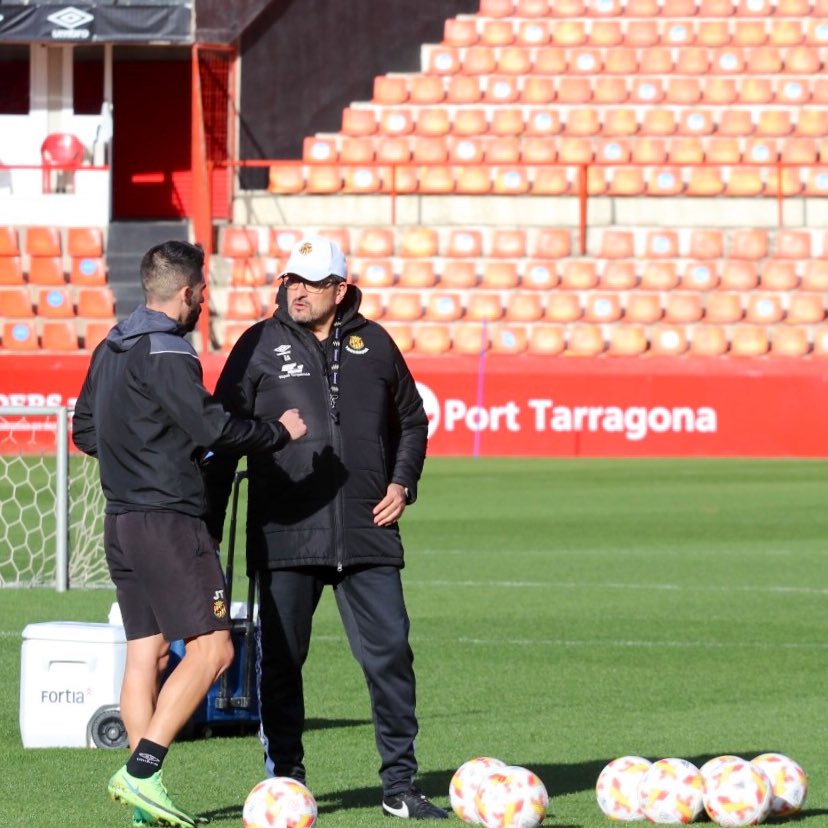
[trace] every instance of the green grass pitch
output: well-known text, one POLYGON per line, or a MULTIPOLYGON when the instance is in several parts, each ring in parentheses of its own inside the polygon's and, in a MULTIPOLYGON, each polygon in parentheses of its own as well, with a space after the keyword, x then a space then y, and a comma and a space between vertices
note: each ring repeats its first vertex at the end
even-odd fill
MULTIPOLYGON (((828 826, 826 690, 828 583, 828 464, 818 461, 690 460, 428 460, 418 503, 403 518, 408 561, 404 576, 418 680, 420 784, 431 797, 447 806, 449 780, 461 762, 486 754, 536 770, 552 798, 545 824, 562 828, 610 826, 595 803, 594 785, 601 768, 616 756, 683 757, 698 764, 715 755, 733 753, 748 758, 766 750, 787 753, 810 775, 810 796, 797 822, 809 828, 828 826)), ((28 622, 51 620, 105 621, 113 597, 110 589, 56 593, 43 589, 1 590, 0 656, 6 688, 0 696, 0 827, 109 828, 128 825, 128 811, 105 798, 106 779, 126 757, 126 751, 55 749, 24 750, 19 744, 18 701, 21 631, 28 622)), ((378 765, 364 680, 347 647, 331 594, 326 593, 319 610, 306 674, 308 725, 306 744, 309 785, 318 799, 320 824, 330 828, 388 828, 379 809, 378 765)), ((182 807, 208 815, 215 825, 239 826, 243 798, 262 775, 260 747, 254 735, 219 736, 176 743, 165 765, 165 780, 182 807)))

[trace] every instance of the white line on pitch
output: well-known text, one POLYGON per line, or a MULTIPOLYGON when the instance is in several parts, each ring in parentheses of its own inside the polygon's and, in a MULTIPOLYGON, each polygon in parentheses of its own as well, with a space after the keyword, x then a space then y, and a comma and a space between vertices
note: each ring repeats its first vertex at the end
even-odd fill
POLYGON ((776 650, 780 649, 823 650, 828 649, 828 643, 807 643, 787 642, 770 644, 766 642, 736 642, 730 643, 699 641, 617 640, 611 639, 577 640, 557 639, 481 639, 460 637, 458 643, 488 646, 503 645, 520 646, 598 647, 659 648, 739 649, 776 650))

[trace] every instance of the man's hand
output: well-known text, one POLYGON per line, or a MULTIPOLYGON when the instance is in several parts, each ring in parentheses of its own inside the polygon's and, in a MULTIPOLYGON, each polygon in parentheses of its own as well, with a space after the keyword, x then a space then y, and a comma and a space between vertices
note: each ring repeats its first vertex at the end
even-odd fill
POLYGON ((405 489, 402 485, 395 483, 390 483, 387 488, 386 496, 373 508, 374 522, 375 526, 386 526, 395 523, 402 515, 406 505, 406 496, 405 489))
POLYGON ((286 410, 279 419, 288 431, 292 440, 299 439, 307 433, 307 427, 297 408, 286 410))

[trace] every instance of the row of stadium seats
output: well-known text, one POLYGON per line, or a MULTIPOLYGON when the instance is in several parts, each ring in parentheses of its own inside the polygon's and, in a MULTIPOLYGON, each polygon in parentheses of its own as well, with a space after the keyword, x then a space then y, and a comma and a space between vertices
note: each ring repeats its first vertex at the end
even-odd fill
MULTIPOLYGON (((718 324, 748 323, 753 324, 771 324, 783 321, 793 324, 814 324, 823 322, 826 317, 824 294, 797 292, 786 294, 755 291, 750 293, 634 290, 609 292, 601 291, 556 290, 544 293, 525 291, 475 289, 466 291, 365 288, 363 292, 361 311, 367 318, 384 321, 492 321, 533 322, 543 320, 564 323, 582 320, 595 323, 632 322, 649 324, 662 320, 680 325, 703 321, 718 324)), ((222 318, 230 320, 257 320, 271 315, 275 308, 275 292, 271 289, 213 287, 210 292, 211 310, 222 318)))
MULTIPOLYGON (((477 227, 391 226, 298 228, 294 227, 260 227, 233 225, 224 228, 219 237, 218 257, 243 260, 259 256, 287 258, 294 243, 309 233, 316 232, 333 239, 347 255, 365 258, 428 258, 439 256, 450 258, 508 258, 567 259, 575 253, 575 232, 567 228, 477 227)), ((653 259, 666 260, 685 258, 696 260, 737 259, 759 262, 767 258, 801 260, 828 259, 828 230, 806 228, 782 228, 775 230, 760 228, 717 229, 691 228, 672 229, 645 227, 631 229, 595 227, 589 230, 589 253, 603 259, 653 259)))
POLYGON ((103 319, 114 319, 115 313, 114 295, 109 287, 31 287, 25 285, 13 287, 0 287, 0 319, 24 319, 36 316, 51 318, 72 318, 76 316, 103 319))
MULTIPOLYGON (((723 325, 620 324, 608 326, 593 323, 559 324, 536 323, 532 324, 430 323, 408 324, 390 323, 384 326, 402 351, 428 355, 455 354, 475 355, 485 351, 494 353, 578 356, 698 356, 713 357, 729 355, 741 357, 776 356, 799 357, 810 356, 828 357, 828 327, 774 325, 770 326, 743 325, 730 327, 723 325)), ((225 353, 249 325, 216 320, 213 326, 215 344, 225 353)))
POLYGON ((48 351, 75 352, 81 349, 91 350, 106 336, 114 321, 54 319, 45 320, 23 320, 3 322, 0 328, 0 346, 4 351, 25 352, 48 351))
POLYGON ((41 227, 17 228, 9 226, 0 226, 0 286, 20 286, 25 284, 61 286, 69 283, 79 286, 104 286, 107 281, 107 271, 104 256, 103 232, 98 228, 78 227, 62 230, 56 227, 41 227))
POLYGON ((520 18, 577 17, 607 17, 626 16, 630 17, 679 16, 725 17, 733 15, 747 17, 784 16, 828 16, 828 2, 824 0, 480 0, 479 17, 497 18, 514 17, 520 18))
MULTIPOLYGON (((715 47, 730 45, 753 46, 767 44, 783 47, 805 44, 822 45, 828 41, 825 19, 817 17, 787 16, 747 19, 682 14, 666 15, 663 10, 670 5, 676 12, 676 0, 664 0, 660 17, 624 18, 587 18, 572 16, 566 18, 521 20, 516 18, 487 18, 480 16, 465 16, 448 19, 445 23, 442 47, 475 49, 482 54, 487 50, 502 48, 535 48, 551 45, 562 47, 589 45, 597 47, 627 46, 638 47, 659 45, 682 46, 700 45, 715 47)), ((469 68, 462 62, 458 71, 474 71, 476 67, 469 68)))
MULTIPOLYGON (((360 193, 503 195, 578 195, 581 191, 578 166, 519 167, 502 165, 493 167, 472 164, 461 166, 441 165, 397 168, 361 167, 274 165, 270 166, 269 191, 280 194, 303 193, 311 194, 360 193)), ((828 194, 828 166, 785 168, 781 173, 773 167, 686 167, 676 166, 647 168, 624 166, 607 169, 600 166, 590 166, 587 172, 586 193, 591 196, 676 196, 709 197, 719 195, 744 197, 763 196, 769 197, 803 195, 822 197, 828 194)))

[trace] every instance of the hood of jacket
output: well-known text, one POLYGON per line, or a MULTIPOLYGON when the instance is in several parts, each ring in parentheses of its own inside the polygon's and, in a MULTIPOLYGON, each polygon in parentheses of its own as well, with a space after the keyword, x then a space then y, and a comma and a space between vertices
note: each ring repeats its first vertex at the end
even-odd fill
POLYGON ((144 305, 140 305, 131 315, 114 326, 107 336, 107 343, 109 347, 117 351, 126 351, 133 347, 142 336, 154 333, 182 334, 182 328, 178 322, 160 311, 150 309, 144 305))

